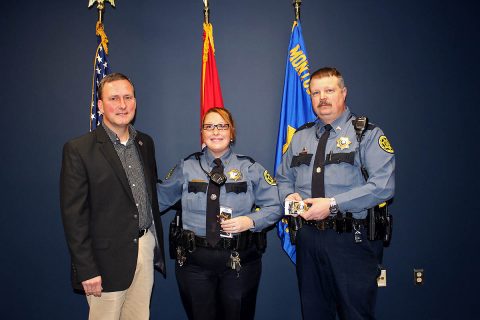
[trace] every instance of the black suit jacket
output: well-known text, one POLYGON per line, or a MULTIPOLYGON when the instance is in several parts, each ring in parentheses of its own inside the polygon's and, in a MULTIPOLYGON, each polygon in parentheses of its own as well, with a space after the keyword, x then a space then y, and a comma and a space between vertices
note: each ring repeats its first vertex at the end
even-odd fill
MULTIPOLYGON (((99 275, 102 277, 102 286, 105 292, 126 290, 133 280, 137 260, 139 223, 138 212, 125 171, 112 143, 103 127, 99 126, 96 130, 66 143, 63 150, 63 156, 60 187, 60 197, 62 217, 67 241, 72 261, 72 285, 74 289, 82 290, 81 282, 99 275)), ((156 239, 154 262, 155 268, 165 276, 165 269, 163 235, 156 190, 157 177, 154 144, 150 136, 137 131, 135 144, 142 162, 147 190, 152 207, 154 228, 150 228, 156 239)))

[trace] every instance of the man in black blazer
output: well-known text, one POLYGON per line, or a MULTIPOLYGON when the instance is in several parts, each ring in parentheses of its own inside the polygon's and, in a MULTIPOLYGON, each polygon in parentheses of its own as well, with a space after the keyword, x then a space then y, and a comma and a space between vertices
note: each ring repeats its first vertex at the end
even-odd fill
POLYGON ((103 123, 96 130, 66 143, 64 147, 61 176, 61 208, 64 227, 72 262, 72 284, 74 289, 84 291, 90 308, 89 319, 148 319, 150 298, 154 279, 154 267, 165 275, 165 268, 163 244, 163 234, 158 205, 156 188, 157 178, 154 144, 150 136, 135 130, 131 123, 135 115, 136 105, 133 83, 123 74, 115 73, 106 76, 99 85, 99 97, 98 106, 103 115, 103 123))

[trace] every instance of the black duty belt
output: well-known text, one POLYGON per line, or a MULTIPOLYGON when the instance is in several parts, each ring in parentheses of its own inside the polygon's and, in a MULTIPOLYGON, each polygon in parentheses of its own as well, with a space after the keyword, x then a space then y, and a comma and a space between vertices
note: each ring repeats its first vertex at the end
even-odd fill
POLYGON ((361 226, 368 227, 368 219, 356 219, 347 217, 339 219, 335 217, 329 217, 322 220, 313 220, 303 221, 303 224, 309 225, 321 230, 333 229, 340 233, 343 232, 352 232, 352 230, 356 229, 361 226))
POLYGON ((254 244, 253 239, 253 233, 249 231, 245 231, 237 235, 232 238, 221 238, 214 247, 210 245, 205 237, 196 236, 194 237, 195 241, 195 245, 198 247, 212 248, 217 249, 226 249, 231 250, 233 249, 238 250, 242 250, 246 249, 250 247, 254 244))

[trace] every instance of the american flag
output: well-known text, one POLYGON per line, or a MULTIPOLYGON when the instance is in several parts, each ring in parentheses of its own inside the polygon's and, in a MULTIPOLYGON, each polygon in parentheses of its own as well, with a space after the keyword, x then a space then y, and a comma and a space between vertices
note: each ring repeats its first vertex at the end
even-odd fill
POLYGON ((90 108, 90 131, 94 130, 100 124, 102 120, 102 116, 98 108, 97 102, 99 97, 98 96, 98 86, 100 82, 109 72, 108 64, 107 59, 108 54, 106 53, 101 41, 100 37, 97 38, 99 43, 96 50, 92 80, 92 92, 90 108))

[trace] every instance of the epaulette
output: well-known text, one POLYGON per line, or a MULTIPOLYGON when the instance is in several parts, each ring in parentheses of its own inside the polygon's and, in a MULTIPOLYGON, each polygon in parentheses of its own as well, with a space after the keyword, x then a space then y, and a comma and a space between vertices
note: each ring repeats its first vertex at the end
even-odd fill
POLYGON ((195 157, 197 160, 202 154, 203 156, 203 152, 195 152, 191 154, 185 158, 184 157, 184 161, 188 160, 193 157, 195 157))
POLYGON ((296 132, 298 132, 304 129, 309 128, 315 125, 315 122, 308 122, 304 124, 297 129, 296 132))
POLYGON ((236 155, 238 159, 248 159, 253 165, 255 162, 256 161, 252 158, 248 156, 244 155, 237 155, 239 154, 236 155))

